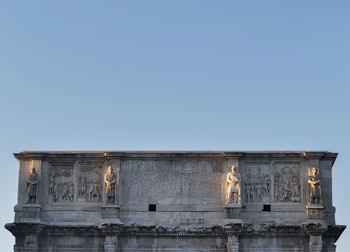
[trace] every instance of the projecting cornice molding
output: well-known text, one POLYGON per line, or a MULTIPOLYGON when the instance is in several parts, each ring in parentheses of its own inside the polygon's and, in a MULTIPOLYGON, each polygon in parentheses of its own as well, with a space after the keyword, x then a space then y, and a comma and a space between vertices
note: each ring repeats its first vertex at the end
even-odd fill
POLYGON ((18 160, 50 160, 66 158, 64 159, 105 159, 107 158, 112 159, 217 159, 221 158, 230 159, 240 158, 253 159, 316 159, 331 160, 334 162, 338 154, 326 151, 25 151, 18 153, 14 153, 15 158, 18 160))
POLYGON ((252 225, 236 224, 220 225, 204 227, 198 227, 178 226, 174 227, 158 226, 147 226, 134 224, 130 225, 122 224, 102 224, 98 226, 90 225, 47 225, 36 223, 10 223, 5 226, 13 235, 22 234, 48 234, 54 236, 100 236, 111 235, 134 236, 166 236, 189 237, 223 237, 233 233, 239 236, 248 237, 306 237, 310 235, 320 235, 337 240, 347 226, 341 225, 308 224, 294 225, 280 225, 264 226, 258 229, 252 225))

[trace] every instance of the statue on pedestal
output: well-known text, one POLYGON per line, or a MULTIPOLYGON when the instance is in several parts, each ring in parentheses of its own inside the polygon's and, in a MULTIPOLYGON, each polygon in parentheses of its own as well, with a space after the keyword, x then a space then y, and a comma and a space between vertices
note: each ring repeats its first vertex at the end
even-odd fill
POLYGON ((240 204, 241 200, 240 189, 240 181, 241 179, 240 174, 237 170, 235 166, 233 165, 231 169, 233 170, 227 174, 227 197, 226 204, 240 204))
POLYGON ((27 203, 36 203, 37 193, 38 175, 34 167, 33 166, 31 173, 28 178, 27 181, 27 203))
POLYGON ((321 189, 319 177, 319 171, 314 166, 309 173, 308 183, 309 185, 309 198, 310 204, 321 204, 321 189))
POLYGON ((104 181, 105 180, 106 198, 106 202, 109 203, 115 203, 115 194, 116 182, 117 178, 111 167, 112 166, 109 166, 105 175, 104 181))

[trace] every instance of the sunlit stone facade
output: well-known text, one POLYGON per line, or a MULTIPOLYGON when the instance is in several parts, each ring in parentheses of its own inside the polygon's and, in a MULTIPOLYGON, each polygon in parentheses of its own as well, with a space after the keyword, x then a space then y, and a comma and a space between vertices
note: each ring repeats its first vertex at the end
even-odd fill
POLYGON ((332 167, 338 154, 324 151, 107 151, 35 152, 28 151, 14 154, 19 163, 18 203, 15 207, 15 221, 5 226, 16 238, 14 251, 210 251, 335 251, 335 243, 346 226, 335 225, 335 209, 332 203, 332 167))

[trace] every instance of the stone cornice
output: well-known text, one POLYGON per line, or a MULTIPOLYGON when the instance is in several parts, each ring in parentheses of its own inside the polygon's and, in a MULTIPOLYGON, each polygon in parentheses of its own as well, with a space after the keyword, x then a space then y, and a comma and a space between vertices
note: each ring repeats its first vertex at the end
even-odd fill
POLYGON ((257 159, 322 159, 335 160, 337 156, 337 153, 333 153, 326 151, 25 151, 18 153, 14 153, 15 158, 19 160, 30 160, 34 159, 39 160, 69 159, 106 159, 106 157, 113 159, 218 159, 223 158, 227 159, 234 158, 257 159))
POLYGON ((48 234, 54 236, 70 236, 74 235, 81 236, 111 235, 134 236, 166 236, 189 237, 225 237, 228 235, 234 234, 238 236, 247 237, 306 237, 310 235, 321 235, 332 238, 336 241, 344 230, 345 226, 334 225, 314 224, 288 225, 273 225, 256 228, 252 225, 242 224, 207 226, 185 226, 169 227, 152 225, 148 226, 134 224, 128 225, 120 223, 120 224, 83 225, 47 225, 36 223, 10 223, 5 225, 5 228, 9 230, 14 236, 30 234, 48 234))
POLYGON ((39 223, 9 223, 5 225, 5 228, 8 230, 16 237, 19 235, 36 234, 41 234, 47 226, 43 224, 39 223))
POLYGON ((347 225, 335 225, 333 226, 329 226, 326 231, 325 234, 328 237, 330 237, 334 238, 335 243, 336 242, 344 230, 345 230, 346 226, 347 225))

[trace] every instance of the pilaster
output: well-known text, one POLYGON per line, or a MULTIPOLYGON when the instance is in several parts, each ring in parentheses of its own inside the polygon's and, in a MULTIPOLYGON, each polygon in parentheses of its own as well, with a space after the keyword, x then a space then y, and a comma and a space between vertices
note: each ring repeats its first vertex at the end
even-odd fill
POLYGON ((238 252, 239 250, 239 234, 242 232, 243 228, 243 223, 241 223, 235 222, 237 223, 232 222, 232 223, 227 224, 223 227, 226 229, 227 237, 227 251, 230 252, 238 252))
POLYGON ((106 252, 116 252, 118 251, 117 246, 118 248, 118 237, 115 235, 107 235, 106 237, 105 235, 104 250, 106 252))
POLYGON ((302 225, 306 233, 309 237, 309 241, 308 245, 309 249, 310 252, 320 252, 322 251, 323 243, 323 235, 327 230, 327 226, 320 223, 307 223, 302 225))

